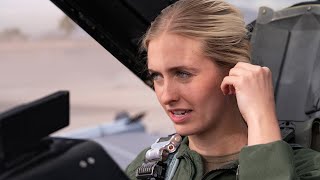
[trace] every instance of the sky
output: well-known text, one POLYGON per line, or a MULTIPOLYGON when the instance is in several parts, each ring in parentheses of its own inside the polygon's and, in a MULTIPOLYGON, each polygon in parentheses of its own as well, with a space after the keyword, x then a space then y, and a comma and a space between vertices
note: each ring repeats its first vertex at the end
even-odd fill
MULTIPOLYGON (((41 34, 52 31, 57 30, 59 20, 64 17, 64 13, 59 9, 49 0, 0 0, 0 32, 7 28, 11 28, 16 27, 20 28, 25 33, 29 35, 34 35, 41 34)), ((244 15, 248 22, 254 19, 253 12, 256 14, 260 6, 267 6, 277 10, 287 7, 297 2, 301 2, 303 0, 225 0, 237 6, 242 10, 251 11, 251 13, 247 15, 245 13, 244 15)))

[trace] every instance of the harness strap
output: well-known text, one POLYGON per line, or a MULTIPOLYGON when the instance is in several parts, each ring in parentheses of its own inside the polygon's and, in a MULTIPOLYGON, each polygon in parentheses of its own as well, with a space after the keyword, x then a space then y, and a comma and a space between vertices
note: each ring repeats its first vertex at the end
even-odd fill
POLYGON ((173 177, 176 171, 179 164, 180 160, 176 157, 177 153, 173 153, 175 154, 171 157, 173 158, 167 159, 169 160, 168 165, 169 163, 166 173, 165 180, 172 180, 173 177))

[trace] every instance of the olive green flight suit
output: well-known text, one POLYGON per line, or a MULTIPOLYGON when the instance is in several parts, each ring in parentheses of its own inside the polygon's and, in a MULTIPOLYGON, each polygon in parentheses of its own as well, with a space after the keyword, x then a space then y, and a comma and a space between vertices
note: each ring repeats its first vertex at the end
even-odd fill
MULTIPOLYGON (((304 148, 293 150, 290 145, 283 141, 278 141, 270 143, 245 147, 240 151, 239 160, 222 167, 220 169, 211 171, 203 175, 203 165, 201 156, 196 152, 189 149, 188 144, 188 138, 185 137, 177 152, 177 158, 180 159, 179 165, 172 180, 236 180, 236 179, 241 180, 320 180, 320 153, 310 149, 304 148)), ((148 149, 144 149, 137 157, 127 168, 126 172, 130 179, 136 179, 136 169, 143 164, 145 154, 148 149)))

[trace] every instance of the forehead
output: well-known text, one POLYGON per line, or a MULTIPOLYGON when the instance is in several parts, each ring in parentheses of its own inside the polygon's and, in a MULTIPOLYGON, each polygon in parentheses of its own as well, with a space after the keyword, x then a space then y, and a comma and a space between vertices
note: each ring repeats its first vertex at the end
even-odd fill
POLYGON ((202 47, 202 43, 200 41, 182 36, 174 34, 165 33, 160 36, 154 39, 149 42, 148 51, 148 67, 158 66, 162 64, 165 65, 172 65, 184 63, 190 64, 199 63, 200 60, 204 58, 201 47, 202 47))

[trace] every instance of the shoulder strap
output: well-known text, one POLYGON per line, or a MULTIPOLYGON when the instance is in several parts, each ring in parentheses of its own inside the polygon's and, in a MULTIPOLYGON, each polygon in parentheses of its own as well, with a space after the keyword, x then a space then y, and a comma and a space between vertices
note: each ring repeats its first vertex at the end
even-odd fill
POLYGON ((179 160, 180 161, 176 156, 177 154, 175 151, 174 153, 169 155, 172 156, 168 158, 168 162, 167 162, 168 164, 165 177, 165 180, 172 180, 173 177, 176 171, 179 164, 179 160))

